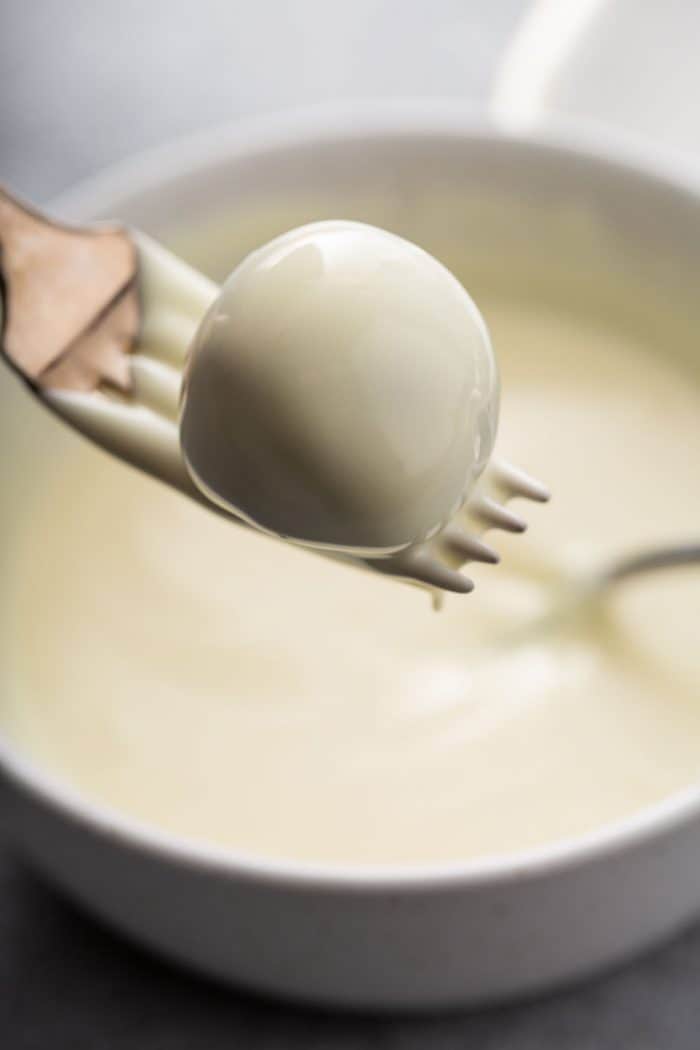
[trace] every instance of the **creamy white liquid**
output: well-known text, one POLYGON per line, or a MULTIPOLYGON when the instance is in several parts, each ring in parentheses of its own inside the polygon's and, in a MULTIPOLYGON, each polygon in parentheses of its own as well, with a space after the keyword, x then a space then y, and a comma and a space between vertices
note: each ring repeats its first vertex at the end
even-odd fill
POLYGON ((263 856, 346 863, 425 863, 513 851, 584 832, 636 810, 696 781, 700 772, 700 657, 697 644, 700 573, 691 571, 641 580, 621 588, 597 623, 570 633, 522 630, 548 608, 561 569, 651 542, 689 536, 700 519, 700 389, 690 374, 610 324, 535 302, 528 305, 479 297, 501 364, 504 388, 500 444, 552 485, 553 503, 532 511, 530 534, 502 540, 503 564, 474 570, 478 588, 472 596, 448 598, 443 612, 435 614, 422 593, 320 558, 227 522, 106 457, 71 435, 60 468, 36 485, 35 512, 28 509, 3 588, 7 608, 3 721, 19 745, 93 798, 172 831, 263 856))

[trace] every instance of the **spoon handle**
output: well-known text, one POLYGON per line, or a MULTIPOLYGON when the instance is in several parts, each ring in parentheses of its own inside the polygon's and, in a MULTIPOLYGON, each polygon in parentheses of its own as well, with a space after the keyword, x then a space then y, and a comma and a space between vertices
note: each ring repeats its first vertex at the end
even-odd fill
POLYGON ((636 575, 659 570, 685 566, 696 563, 700 563, 700 543, 677 544, 655 548, 627 557, 616 560, 603 572, 601 581, 603 585, 623 580, 636 575))

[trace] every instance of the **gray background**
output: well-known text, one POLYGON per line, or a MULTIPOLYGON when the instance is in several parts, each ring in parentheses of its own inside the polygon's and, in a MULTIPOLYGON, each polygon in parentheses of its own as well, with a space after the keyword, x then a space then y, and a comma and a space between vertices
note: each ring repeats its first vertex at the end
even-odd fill
MULTIPOLYGON (((0 0, 0 178, 35 200, 47 199, 81 178, 148 145, 237 116, 349 96, 454 95, 478 102, 485 99, 500 55, 529 0, 353 0, 256 1, 245 5, 231 0, 0 0)), ((256 1000, 205 984, 155 961, 86 920, 24 869, 7 842, 5 800, 0 792, 0 1046, 9 1050, 63 1050, 141 1048, 329 1048, 529 1050, 696 1050, 700 1043, 700 931, 691 931, 666 948, 613 975, 529 1005, 440 1018, 386 1019, 325 1015, 256 1000)))

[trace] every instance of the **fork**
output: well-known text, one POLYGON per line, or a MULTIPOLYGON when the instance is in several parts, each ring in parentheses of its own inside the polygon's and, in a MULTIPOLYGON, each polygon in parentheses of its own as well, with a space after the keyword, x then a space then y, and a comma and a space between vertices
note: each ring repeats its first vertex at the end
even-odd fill
MULTIPOLYGON (((141 232, 108 223, 79 229, 56 223, 0 188, 0 271, 2 298, 0 308, 0 352, 41 403, 86 437, 118 457, 241 525, 247 523, 208 499, 194 483, 186 466, 179 442, 179 403, 188 349, 207 310, 218 297, 220 287, 141 232)), ((525 531, 527 522, 506 504, 515 496, 540 503, 550 498, 545 486, 503 459, 491 459, 479 481, 447 525, 426 540, 396 553, 361 557, 319 548, 318 553, 431 588, 436 592, 469 593, 475 584, 461 569, 469 562, 498 563, 499 553, 481 537, 490 529, 518 533, 525 531)))

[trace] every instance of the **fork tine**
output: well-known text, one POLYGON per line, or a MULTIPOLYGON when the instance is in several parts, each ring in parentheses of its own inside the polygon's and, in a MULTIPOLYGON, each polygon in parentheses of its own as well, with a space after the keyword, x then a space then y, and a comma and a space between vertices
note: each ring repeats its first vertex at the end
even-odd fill
POLYGON ((499 564, 500 556, 494 548, 469 533, 459 526, 451 525, 445 528, 439 537, 451 550, 469 560, 491 564, 499 564))
MULTIPOLYGON (((394 561, 391 570, 385 569, 393 574, 408 577, 422 583, 451 592, 465 594, 470 593, 474 588, 474 582, 462 573, 450 567, 431 554, 427 548, 423 546, 406 552, 394 561)), ((378 569, 382 563, 376 562, 375 565, 378 569)))
POLYGON ((492 482, 507 498, 522 497, 538 502, 547 502, 550 498, 550 492, 542 483, 524 471, 505 460, 496 460, 489 469, 488 476, 492 482))
POLYGON ((480 495, 469 501, 467 508, 468 512, 476 518, 479 522, 487 527, 496 528, 513 533, 521 533, 527 530, 527 522, 517 514, 488 496, 480 495))

